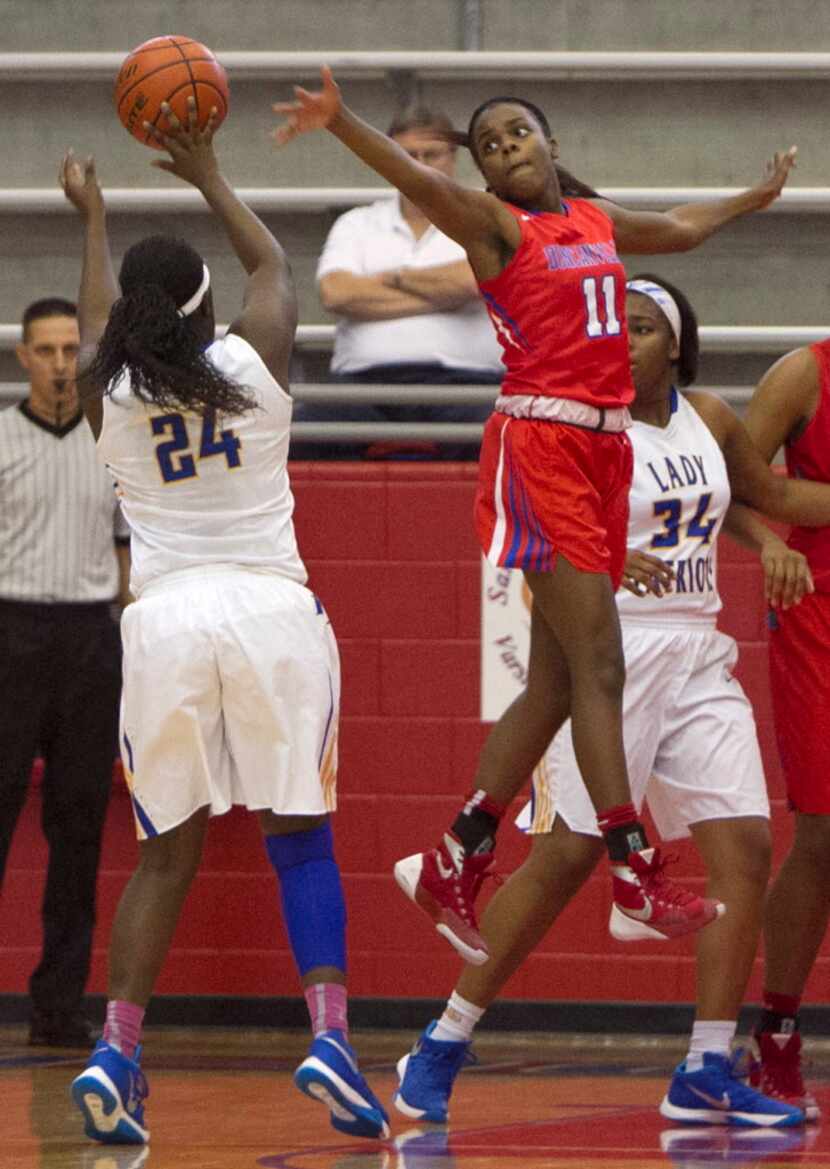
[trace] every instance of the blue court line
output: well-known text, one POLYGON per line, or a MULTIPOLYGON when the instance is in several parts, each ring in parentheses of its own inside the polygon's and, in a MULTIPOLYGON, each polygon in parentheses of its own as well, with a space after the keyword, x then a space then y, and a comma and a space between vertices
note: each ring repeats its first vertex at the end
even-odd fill
MULTIPOLYGON (((363 1145, 352 1144, 341 1146, 313 1146, 297 1149, 287 1153, 267 1155, 255 1163, 263 1169, 308 1169, 296 1161, 292 1163, 289 1158, 307 1158, 320 1154, 334 1156, 343 1153, 355 1158, 359 1156, 379 1156, 383 1152, 401 1155, 406 1153, 405 1148, 396 1146, 394 1140, 383 1142, 374 1142, 363 1145)), ((454 1138, 468 1138, 472 1136, 493 1137, 500 1132, 512 1130, 522 1127, 527 1129, 585 1123, 585 1117, 580 1115, 557 1118, 543 1118, 533 1121, 506 1122, 491 1126, 446 1129, 442 1126, 425 1126, 425 1132, 444 1133, 454 1138)), ((606 1120, 638 1113, 655 1113, 654 1105, 627 1105, 604 1109, 592 1104, 585 1106, 595 1113, 598 1120, 606 1120)), ((478 1151, 475 1146, 468 1146, 463 1150, 443 1153, 436 1150, 429 1150, 429 1156, 435 1159, 472 1155, 477 1155, 478 1151)), ((641 1149, 632 1151, 662 1157, 659 1148, 645 1150, 641 1149)), ((410 1151, 415 1156, 417 1152, 413 1147, 410 1151)), ((563 1107, 571 1108, 577 1106, 569 1104, 563 1107)))
POLYGON ((47 1065, 62 1066, 83 1065, 88 1057, 87 1053, 83 1055, 77 1054, 73 1056, 28 1055, 0 1057, 0 1069, 22 1069, 47 1065))

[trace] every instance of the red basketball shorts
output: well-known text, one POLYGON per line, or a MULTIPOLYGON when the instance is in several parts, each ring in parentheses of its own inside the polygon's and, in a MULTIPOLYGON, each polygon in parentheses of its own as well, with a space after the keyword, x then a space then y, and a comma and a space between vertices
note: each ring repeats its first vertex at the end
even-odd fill
POLYGON ((486 424, 481 451, 475 514, 479 540, 486 557, 493 565, 532 571, 552 571, 558 554, 562 554, 577 570, 610 575, 615 591, 619 586, 625 561, 628 518, 628 498, 632 474, 632 449, 626 433, 598 432, 556 422, 513 418, 495 412, 486 424))
POLYGON ((817 593, 806 597, 799 605, 786 611, 776 611, 771 615, 770 650, 770 675, 777 741, 789 799, 794 810, 808 814, 830 814, 830 594, 817 593))

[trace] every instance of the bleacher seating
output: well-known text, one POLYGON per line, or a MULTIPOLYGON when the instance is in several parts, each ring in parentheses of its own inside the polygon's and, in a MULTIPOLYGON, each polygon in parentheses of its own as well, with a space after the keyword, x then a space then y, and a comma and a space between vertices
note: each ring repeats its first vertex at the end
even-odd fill
MULTIPOLYGON (((547 109, 567 165, 611 197, 632 206, 664 207, 733 190, 754 181, 771 152, 797 142, 801 151, 794 183, 771 213, 737 223, 695 252, 678 257, 629 257, 631 268, 657 269, 688 291, 704 324, 701 383, 729 389, 751 386, 777 353, 823 335, 827 313, 825 235, 830 199, 823 113, 830 75, 830 53, 812 51, 829 41, 830 17, 797 0, 794 11, 750 20, 751 0, 738 0, 713 23, 682 13, 668 0, 650 5, 650 44, 635 43, 628 24, 637 6, 630 2, 594 5, 590 14, 574 2, 542 7, 525 0, 512 5, 510 21, 492 0, 456 5, 419 0, 419 19, 380 29, 371 2, 315 4, 315 26, 304 27, 301 6, 281 5, 279 19, 246 11, 244 23, 231 18, 227 6, 209 0, 186 14, 187 33, 208 42, 229 67, 232 113, 216 142, 228 174, 272 226, 291 255, 300 297, 300 333, 295 382, 324 383, 331 326, 317 299, 313 271, 322 242, 336 213, 378 195, 377 177, 324 134, 311 135, 279 152, 269 143, 270 101, 286 96, 292 79, 310 82, 320 61, 330 61, 357 111, 385 126, 398 100, 416 95, 446 109, 460 126, 480 98, 503 90, 524 94, 547 109)), ((0 287, 0 398, 14 394, 20 375, 9 347, 22 304, 44 293, 75 294, 82 229, 64 210, 54 179, 57 161, 66 145, 95 154, 111 206, 111 231, 117 256, 134 238, 167 225, 191 239, 214 270, 218 313, 228 320, 239 301, 242 280, 228 248, 193 192, 148 166, 152 156, 119 129, 109 95, 117 64, 132 45, 170 24, 166 10, 153 2, 138 14, 69 13, 58 3, 46 0, 11 33, 0 56, 4 158, 0 211, 6 277, 0 287)), ((462 177, 478 181, 470 160, 464 159, 462 177)))

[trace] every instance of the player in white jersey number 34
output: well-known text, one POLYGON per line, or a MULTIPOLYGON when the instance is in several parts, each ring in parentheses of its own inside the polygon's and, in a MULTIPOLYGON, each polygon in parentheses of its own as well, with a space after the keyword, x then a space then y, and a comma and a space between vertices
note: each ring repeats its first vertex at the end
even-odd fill
POLYGON ((107 238, 104 203, 91 159, 82 167, 68 154, 60 170, 64 192, 85 220, 86 238, 79 307, 84 410, 115 481, 131 531, 135 603, 125 609, 121 748, 140 844, 140 861, 119 903, 111 940, 109 997, 104 1035, 72 1089, 89 1137, 105 1143, 145 1143, 149 1138, 142 1105, 148 1089, 139 1064, 142 1017, 200 858, 209 818, 239 803, 258 815, 267 854, 279 881, 285 925, 310 1012, 315 1039, 294 1077, 299 1089, 328 1106, 334 1128, 356 1137, 387 1136, 386 1114, 361 1075, 348 1040, 344 901, 328 818, 335 805, 339 669, 336 642, 323 607, 309 590, 294 535, 287 459, 291 410, 287 373, 298 313, 290 270, 280 245, 224 180, 212 149, 213 120, 200 132, 193 101, 186 127, 167 110, 167 136, 146 126, 169 156, 155 164, 197 187, 218 219, 247 275, 243 309, 223 339, 216 341, 210 275, 201 257, 186 242, 163 235, 140 241, 127 251, 116 283, 107 238))

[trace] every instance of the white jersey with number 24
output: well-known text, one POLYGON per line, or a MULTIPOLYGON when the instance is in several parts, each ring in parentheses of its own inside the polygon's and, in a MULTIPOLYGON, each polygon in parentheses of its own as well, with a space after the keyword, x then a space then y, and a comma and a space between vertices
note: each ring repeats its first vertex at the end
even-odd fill
POLYGON ((125 378, 104 401, 103 424, 97 447, 116 482, 122 508, 131 530, 132 575, 131 588, 136 597, 149 582, 171 572, 215 564, 250 567, 274 572, 304 585, 307 575, 297 548, 292 518, 294 503, 288 479, 287 466, 292 400, 272 376, 255 350, 243 337, 231 334, 211 345, 206 353, 217 368, 250 392, 257 405, 243 415, 223 419, 159 407, 136 397, 125 378))

